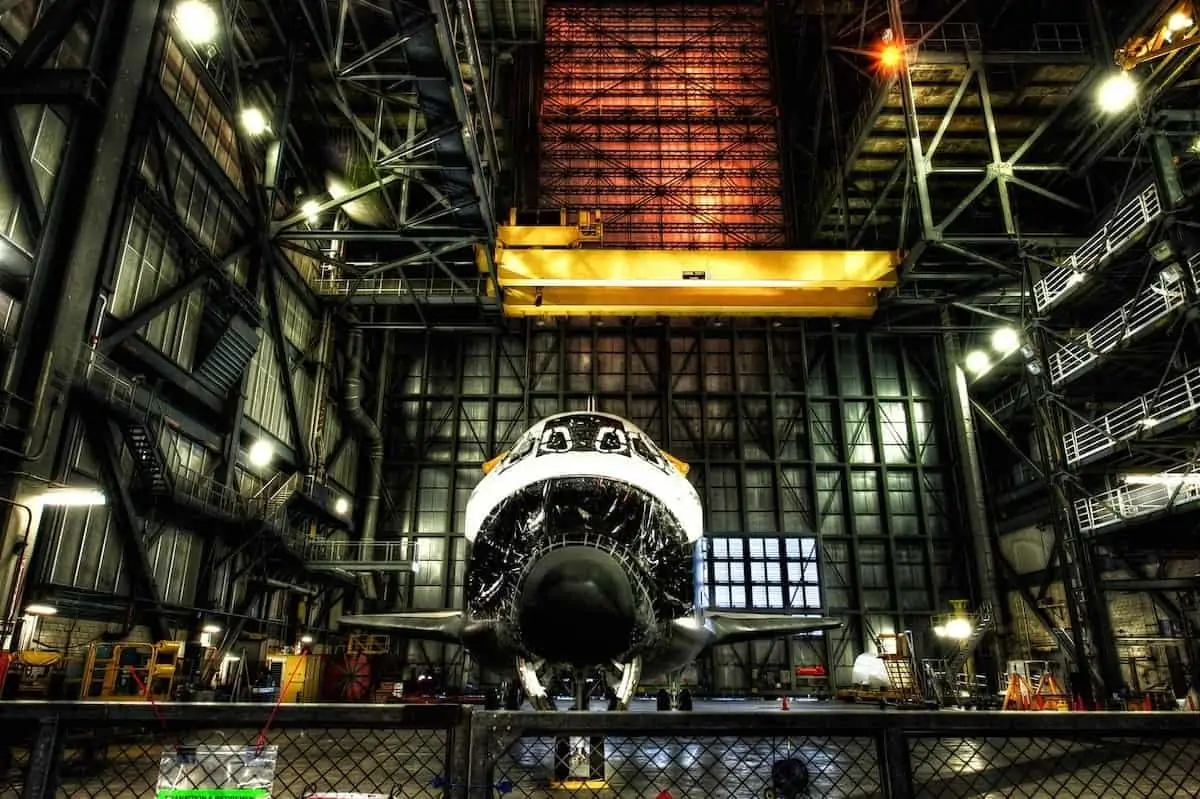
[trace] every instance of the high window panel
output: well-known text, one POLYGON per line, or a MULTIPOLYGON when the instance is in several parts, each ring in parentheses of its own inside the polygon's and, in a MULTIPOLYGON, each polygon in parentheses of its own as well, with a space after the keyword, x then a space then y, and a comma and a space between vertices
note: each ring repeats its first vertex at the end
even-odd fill
POLYGON ((540 111, 540 206, 599 210, 603 214, 605 247, 748 249, 783 247, 784 232, 776 107, 772 98, 764 5, 760 4, 699 5, 688 3, 635 4, 552 3, 546 8, 544 89, 540 111))
POLYGON ((819 611, 822 607, 818 568, 817 539, 809 537, 799 538, 767 538, 715 537, 707 541, 709 596, 714 608, 731 609, 819 611))

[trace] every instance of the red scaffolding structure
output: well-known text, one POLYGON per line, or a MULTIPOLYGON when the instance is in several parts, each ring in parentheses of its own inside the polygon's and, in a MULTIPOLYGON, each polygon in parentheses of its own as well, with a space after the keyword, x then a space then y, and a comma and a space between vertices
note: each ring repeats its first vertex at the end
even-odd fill
POLYGON ((772 97, 764 4, 549 3, 545 15, 545 72, 540 117, 540 207, 598 210, 603 214, 605 247, 647 249, 765 249, 785 246, 776 107, 772 97))

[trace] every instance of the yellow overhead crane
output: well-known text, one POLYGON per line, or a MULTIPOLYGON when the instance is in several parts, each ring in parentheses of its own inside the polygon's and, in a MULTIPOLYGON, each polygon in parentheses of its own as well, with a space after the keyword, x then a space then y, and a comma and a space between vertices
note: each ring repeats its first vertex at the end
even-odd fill
MULTIPOLYGON (((514 208, 507 224, 498 227, 495 263, 506 316, 770 316, 871 317, 876 309, 878 291, 895 286, 900 255, 894 251, 680 250, 634 250, 601 248, 604 224, 598 212, 579 211, 571 220, 563 209, 558 225, 518 225, 514 208)), ((485 252, 476 253, 481 272, 488 270, 485 252)))

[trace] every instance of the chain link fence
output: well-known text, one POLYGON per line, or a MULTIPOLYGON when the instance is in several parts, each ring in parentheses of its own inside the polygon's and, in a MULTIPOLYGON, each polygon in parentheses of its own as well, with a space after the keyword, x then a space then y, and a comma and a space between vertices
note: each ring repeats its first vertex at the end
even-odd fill
POLYGON ((989 797, 1200 797, 1200 713, 987 713, 836 709, 804 712, 580 713, 499 712, 449 706, 293 705, 221 705, 16 702, 0 704, 0 797, 30 799, 218 799, 312 799, 328 797, 495 799, 499 797, 633 797, 649 799, 799 799, 803 797, 989 797))
POLYGON ((448 797, 466 770, 467 711, 455 706, 281 706, 274 714, 271 705, 139 705, 103 703, 0 703, 0 797, 83 799, 137 799, 159 797, 235 796, 246 799, 287 799, 351 793, 403 798, 448 797), (224 793, 196 794, 207 789, 224 793))
POLYGON ((1184 713, 994 713, 834 710, 816 712, 559 714, 477 712, 472 716, 470 797, 644 797, 648 799, 799 799, 803 797, 977 798, 1006 797, 1200 797, 1200 715, 1184 713))

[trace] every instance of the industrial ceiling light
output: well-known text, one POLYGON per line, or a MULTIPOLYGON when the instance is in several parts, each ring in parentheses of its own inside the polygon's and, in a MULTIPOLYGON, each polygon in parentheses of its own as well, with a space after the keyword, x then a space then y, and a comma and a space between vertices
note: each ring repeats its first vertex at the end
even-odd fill
POLYGON ((1173 13, 1169 18, 1166 26, 1168 31, 1172 33, 1177 33, 1191 28, 1193 24, 1193 18, 1186 12, 1181 10, 1173 13))
POLYGON ((313 643, 313 637, 307 634, 300 637, 300 644, 309 644, 313 643))
POLYGON ((350 509, 350 503, 345 497, 338 497, 334 504, 335 513, 342 516, 346 515, 350 509))
POLYGON ((213 623, 207 623, 202 628, 202 632, 206 634, 213 635, 220 633, 223 629, 220 625, 213 623))
POLYGON ((981 375, 989 369, 991 364, 989 358, 986 353, 981 350, 975 350, 967 354, 964 363, 966 370, 976 376, 981 375))
POLYGON ((1134 474, 1123 475, 1123 482, 1128 485, 1153 485, 1174 487, 1183 485, 1188 486, 1200 485, 1200 473, 1171 473, 1149 474, 1134 474))
POLYGON ((47 604, 37 603, 31 603, 25 609, 25 614, 32 616, 49 616, 57 614, 58 610, 53 606, 47 604))
POLYGON ((253 137, 261 136, 269 130, 269 125, 265 116, 262 111, 255 107, 248 107, 243 109, 240 115, 240 120, 243 128, 247 134, 253 137))
POLYGON ((318 221, 320 214, 320 203, 315 200, 306 200, 301 207, 301 212, 310 224, 314 224, 318 221))
POLYGON ((1003 327, 994 331, 991 338, 991 343, 994 350, 1002 356, 1005 356, 1017 350, 1020 345, 1020 338, 1018 333, 1014 328, 1008 327, 1003 327))
POLYGON ((106 497, 104 493, 95 489, 62 487, 49 489, 37 497, 37 503, 45 507, 79 507, 100 506, 106 504, 106 497))
POLYGON ((248 453, 248 457, 252 466, 260 468, 265 467, 269 465, 274 456, 274 448, 270 441, 263 439, 259 439, 252 444, 248 453))
POLYGON ((1103 112, 1115 114, 1127 110, 1133 103, 1137 95, 1137 84, 1128 72, 1122 71, 1111 74, 1102 80, 1097 90, 1097 102, 1103 112))
POLYGON ((210 4, 201 0, 184 0, 176 6, 174 13, 174 19, 180 33, 186 41, 194 45, 205 45, 210 44, 216 39, 218 30, 218 19, 217 14, 210 4))

